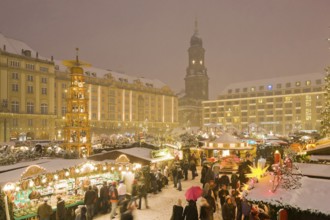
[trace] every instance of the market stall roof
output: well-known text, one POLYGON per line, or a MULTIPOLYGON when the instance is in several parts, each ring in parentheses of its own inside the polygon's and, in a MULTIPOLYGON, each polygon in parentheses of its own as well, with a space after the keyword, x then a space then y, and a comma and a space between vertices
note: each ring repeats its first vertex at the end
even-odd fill
POLYGON ((312 149, 306 151, 307 154, 312 155, 310 154, 325 155, 330 155, 330 142, 327 142, 327 143, 319 145, 316 145, 316 147, 312 149))
POLYGON ((166 155, 162 157, 155 158, 151 158, 151 149, 143 148, 131 148, 129 149, 124 149, 118 150, 118 151, 123 153, 127 155, 131 155, 137 157, 151 162, 152 163, 163 161, 170 160, 174 159, 174 157, 170 155, 166 155))
POLYGON ((236 143, 242 143, 241 141, 236 138, 236 137, 231 135, 227 133, 222 133, 224 134, 219 135, 219 137, 213 141, 210 142, 217 143, 229 144, 236 143))
POLYGON ((54 159, 50 158, 45 158, 43 159, 37 160, 19 163, 13 165, 1 166, 0 169, 0 186, 1 186, 9 182, 15 182, 20 180, 21 176, 26 169, 28 167, 32 165, 38 165, 46 169, 47 172, 56 172, 57 170, 61 170, 65 168, 70 168, 88 161, 87 159, 62 159, 58 158, 54 159))
POLYGON ((268 175, 255 184, 253 189, 249 192, 246 198, 251 201, 260 201, 272 204, 278 206, 289 206, 303 210, 307 210, 324 213, 324 214, 329 215, 330 213, 330 205, 329 207, 330 199, 330 180, 314 178, 306 177, 302 177, 300 181, 302 185, 300 188, 292 190, 286 190, 280 187, 274 193, 270 191, 272 185, 271 185, 270 181, 272 176, 268 175))
POLYGON ((295 164, 303 176, 315 177, 324 178, 329 178, 330 180, 330 165, 320 164, 302 163, 295 163, 295 164))
POLYGON ((219 147, 217 146, 213 147, 203 146, 202 149, 215 150, 252 150, 253 148, 252 146, 238 147, 234 146, 236 147, 219 147))

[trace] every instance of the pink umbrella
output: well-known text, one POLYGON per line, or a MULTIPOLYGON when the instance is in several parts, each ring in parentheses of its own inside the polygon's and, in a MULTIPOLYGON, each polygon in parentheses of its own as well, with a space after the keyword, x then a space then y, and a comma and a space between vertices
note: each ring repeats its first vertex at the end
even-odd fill
POLYGON ((185 194, 186 200, 193 200, 195 201, 202 195, 203 191, 201 188, 202 187, 197 186, 193 186, 191 187, 187 190, 185 194))

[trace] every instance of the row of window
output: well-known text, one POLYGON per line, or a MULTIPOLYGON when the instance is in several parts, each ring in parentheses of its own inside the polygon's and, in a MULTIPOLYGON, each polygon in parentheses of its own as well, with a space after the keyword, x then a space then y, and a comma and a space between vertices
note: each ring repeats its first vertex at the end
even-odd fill
MULTIPOLYGON (((35 112, 35 107, 33 102, 27 102, 26 105, 26 112, 30 114, 36 113, 35 112)), ((11 108, 12 112, 17 113, 19 113, 20 109, 20 106, 18 101, 12 101, 11 104, 11 108)), ((40 106, 40 113, 43 114, 48 114, 48 104, 42 103, 40 106)))
MULTIPOLYGON (((29 94, 33 94, 34 92, 34 87, 29 85, 27 87, 27 93, 29 94)), ((19 85, 17 84, 12 84, 12 91, 14 92, 18 92, 19 90, 19 85)), ((47 88, 41 88, 41 94, 43 95, 47 95, 47 88)))
MULTIPOLYGON (((259 86, 259 91, 269 90, 273 90, 274 86, 271 84, 270 84, 266 86, 263 85, 259 86)), ((239 93, 241 91, 240 88, 236 88, 235 90, 231 89, 228 90, 229 95, 235 91, 235 93, 239 93)), ((322 80, 321 79, 318 79, 314 81, 316 85, 320 85, 322 84, 322 80)), ((305 86, 311 86, 311 80, 308 80, 304 82, 305 86)), ((299 81, 298 81, 294 83, 296 87, 299 87, 303 84, 299 81)), ((292 84, 289 82, 285 84, 285 88, 291 88, 292 84)), ((276 85, 276 89, 282 89, 282 83, 281 85, 280 83, 276 85)), ((257 88, 258 87, 251 87, 250 90, 250 92, 255 92, 257 88)), ((243 87, 242 92, 248 92, 248 88, 244 88, 243 87)))
MULTIPOLYGON (((32 120, 34 119, 27 119, 27 126, 31 127, 35 125, 34 121, 35 122, 36 121, 40 121, 40 119, 32 120)), ((12 119, 12 126, 15 127, 19 127, 19 122, 20 120, 16 118, 14 119, 12 119)), ((41 122, 41 126, 44 127, 48 126, 48 120, 46 119, 42 119, 41 122)))
MULTIPOLYGON (((10 60, 9 62, 9 66, 12 67, 18 68, 21 67, 20 61, 10 60)), ((25 66, 26 69, 34 71, 35 69, 35 65, 33 64, 29 64, 28 62, 25 66)), ((47 67, 41 66, 39 69, 39 71, 47 73, 49 72, 49 68, 47 67)))
MULTIPOLYGON (((13 73, 12 74, 12 79, 17 80, 19 80, 19 73, 15 72, 13 73)), ((32 82, 34 81, 34 76, 32 75, 27 75, 27 81, 32 82)), ((41 83, 46 84, 47 84, 48 79, 46 77, 42 77, 41 79, 41 83)))

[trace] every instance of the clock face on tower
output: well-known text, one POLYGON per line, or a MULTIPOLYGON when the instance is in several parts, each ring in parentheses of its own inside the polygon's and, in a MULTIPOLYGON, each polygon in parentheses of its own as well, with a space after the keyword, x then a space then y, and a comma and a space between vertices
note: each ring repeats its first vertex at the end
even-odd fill
POLYGON ((78 85, 78 87, 83 87, 83 83, 81 82, 79 82, 78 85))

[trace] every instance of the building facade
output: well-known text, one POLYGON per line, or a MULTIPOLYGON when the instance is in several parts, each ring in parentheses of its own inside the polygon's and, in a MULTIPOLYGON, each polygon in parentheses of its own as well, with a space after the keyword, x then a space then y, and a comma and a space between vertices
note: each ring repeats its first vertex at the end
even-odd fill
POLYGON ((309 74, 269 79, 238 83, 230 85, 219 95, 217 100, 203 101, 203 125, 208 126, 217 127, 238 132, 244 131, 247 132, 270 132, 282 134, 288 134, 298 130, 318 130, 320 127, 321 115, 324 99, 324 93, 323 89, 324 81, 324 74, 309 74))
POLYGON ((186 70, 185 83, 185 91, 184 95, 180 98, 179 105, 179 117, 181 125, 186 126, 201 126, 202 118, 202 106, 201 101, 208 100, 209 96, 209 79, 207 73, 207 69, 205 66, 205 50, 203 47, 203 43, 202 38, 199 37, 197 21, 196 19, 195 24, 195 30, 190 40, 190 46, 188 50, 188 66, 186 70))
MULTIPOLYGON (((70 85, 70 79, 69 70, 58 61, 42 57, 25 43, 0 34, 0 119, 0 142, 6 142, 12 140, 49 139, 64 140, 63 129, 65 122, 67 92, 70 85)), ((158 80, 153 80, 135 77, 112 71, 90 67, 85 69, 84 73, 89 101, 88 110, 92 134, 108 134, 112 132, 128 131, 137 132, 145 130, 160 132, 178 125, 178 99, 168 86, 158 80)))

